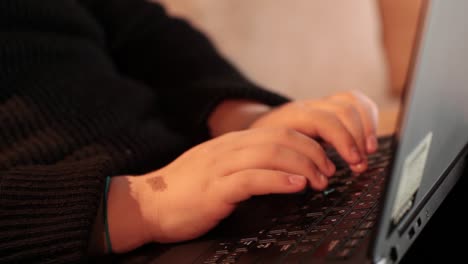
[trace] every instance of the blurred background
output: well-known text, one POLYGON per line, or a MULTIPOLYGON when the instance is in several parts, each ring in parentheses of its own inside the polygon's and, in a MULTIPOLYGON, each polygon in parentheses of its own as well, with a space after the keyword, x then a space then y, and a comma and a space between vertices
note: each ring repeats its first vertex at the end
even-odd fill
POLYGON ((296 99, 305 99, 325 96, 339 91, 353 89, 361 90, 378 103, 382 113, 380 130, 383 135, 393 129, 400 96, 404 86, 422 0, 362 0, 354 1, 332 0, 159 0, 171 15, 185 19, 208 36, 220 52, 249 78, 260 85, 296 99))

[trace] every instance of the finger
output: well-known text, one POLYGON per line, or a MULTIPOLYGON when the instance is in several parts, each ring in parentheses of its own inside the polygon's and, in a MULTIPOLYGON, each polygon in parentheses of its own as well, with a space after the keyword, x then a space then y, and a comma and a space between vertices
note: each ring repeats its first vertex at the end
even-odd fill
POLYGON ((332 161, 328 157, 322 146, 313 139, 293 129, 281 128, 270 128, 266 129, 258 129, 247 131, 245 131, 244 138, 238 138, 238 146, 243 146, 272 143, 281 145, 294 150, 306 156, 313 161, 319 170, 325 175, 330 177, 334 175, 336 168, 332 161))
POLYGON ((310 111, 302 113, 300 124, 317 124, 309 126, 305 125, 298 126, 298 130, 310 136, 319 136, 334 147, 343 159, 350 164, 357 164, 361 162, 363 158, 360 152, 357 144, 353 136, 339 119, 336 115, 320 109, 314 109, 310 111))
POLYGON ((352 135, 359 149, 362 161, 358 164, 351 166, 351 169, 356 172, 364 172, 367 168, 367 155, 366 140, 366 136, 364 132, 362 121, 359 113, 352 103, 345 101, 339 102, 331 101, 323 104, 317 105, 320 108, 336 115, 347 129, 352 135))
POLYGON ((256 169, 246 170, 240 171, 219 179, 219 184, 217 190, 220 194, 224 196, 227 203, 237 203, 250 198, 255 195, 263 195, 277 193, 291 193, 298 192, 304 189, 307 183, 306 177, 298 175, 290 174, 280 171, 256 169))
POLYGON ((366 135, 366 149, 368 153, 372 153, 376 151, 378 147, 377 137, 376 133, 378 124, 378 108, 376 104, 368 97, 362 93, 358 91, 351 92, 339 95, 332 100, 343 100, 353 104, 356 108, 360 115, 362 121, 365 137, 366 135))
POLYGON ((327 177, 322 174, 317 168, 313 160, 310 159, 306 156, 292 149, 276 144, 261 144, 257 145, 253 145, 223 154, 228 156, 231 162, 225 163, 220 163, 216 165, 221 171, 222 175, 228 175, 240 171, 251 169, 262 169, 283 171, 283 172, 292 174, 301 175, 307 177, 312 188, 320 188, 327 185, 328 183, 327 177))
POLYGON ((357 108, 361 115, 363 121, 364 129, 365 133, 367 137, 367 147, 368 153, 372 153, 376 151, 378 147, 377 135, 378 117, 378 108, 376 104, 372 100, 366 96, 362 94, 357 94, 358 97, 363 104, 358 104, 357 108))

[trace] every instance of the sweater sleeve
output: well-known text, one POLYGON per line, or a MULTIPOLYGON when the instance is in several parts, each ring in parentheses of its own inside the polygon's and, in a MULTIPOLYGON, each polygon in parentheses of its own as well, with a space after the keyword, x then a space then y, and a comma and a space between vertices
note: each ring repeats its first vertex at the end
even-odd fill
POLYGON ((99 27, 84 9, 74 1, 52 0, 45 1, 27 0, 1 0, 0 6, 0 263, 68 263, 82 260, 86 255, 91 230, 104 189, 103 182, 106 175, 138 174, 161 167, 188 147, 189 143, 164 125, 154 108, 157 96, 149 87, 120 76, 115 69, 111 59, 106 52, 103 35, 99 27))
POLYGON ((167 122, 170 126, 190 135, 207 135, 206 121, 215 106, 224 99, 250 99, 274 106, 287 102, 287 98, 256 86, 241 75, 236 69, 220 56, 206 37, 182 20, 168 17, 161 6, 144 0, 81 0, 102 26, 106 33, 112 56, 121 72, 141 81, 153 87, 161 97, 160 105, 167 122))

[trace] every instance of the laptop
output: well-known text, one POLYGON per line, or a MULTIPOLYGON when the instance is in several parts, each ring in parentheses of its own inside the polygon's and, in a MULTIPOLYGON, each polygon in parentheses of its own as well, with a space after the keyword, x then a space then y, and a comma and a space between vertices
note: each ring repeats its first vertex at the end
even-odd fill
POLYGON ((207 235, 193 241, 168 245, 148 245, 120 258, 118 262, 145 263, 193 263, 202 264, 225 263, 373 263, 382 264, 399 262, 455 185, 463 171, 467 157, 468 129, 468 38, 468 20, 465 13, 468 8, 468 1, 458 0, 435 0, 426 2, 421 17, 412 65, 403 98, 398 127, 395 134, 380 138, 380 150, 369 157, 369 170, 355 178, 333 149, 327 150, 339 169, 326 190, 321 192, 309 190, 297 194, 258 196, 240 204, 233 214, 207 235))

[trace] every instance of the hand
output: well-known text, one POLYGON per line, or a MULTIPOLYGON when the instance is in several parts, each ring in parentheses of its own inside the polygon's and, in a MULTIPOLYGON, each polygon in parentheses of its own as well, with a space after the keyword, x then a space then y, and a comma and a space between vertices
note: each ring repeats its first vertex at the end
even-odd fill
POLYGON ((360 92, 353 91, 338 94, 319 100, 299 101, 286 104, 263 115, 253 122, 250 127, 253 128, 264 127, 285 127, 293 129, 311 137, 319 137, 334 146, 344 160, 348 162, 352 170, 356 172, 364 172, 367 168, 367 154, 377 151, 377 144, 376 131, 378 115, 378 110, 376 104, 360 92))
MULTIPOLYGON (((131 220, 145 227, 147 237, 141 241, 170 242, 182 241, 195 238, 207 232, 233 211, 237 203, 247 199, 254 195, 263 195, 273 193, 293 193, 303 190, 308 181, 311 187, 322 191, 327 185, 327 177, 334 174, 335 168, 318 143, 312 139, 294 130, 288 129, 253 129, 229 133, 199 145, 189 150, 164 168, 133 179, 132 188, 136 194, 138 207, 142 220, 131 220)), ((121 228, 111 232, 121 232, 123 224, 121 228)), ((115 226, 112 221, 110 220, 111 227, 115 226)), ((125 236, 120 236, 121 240, 125 240, 125 236)))

